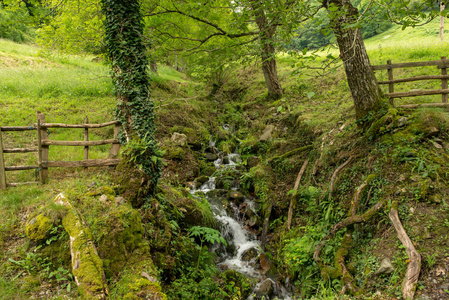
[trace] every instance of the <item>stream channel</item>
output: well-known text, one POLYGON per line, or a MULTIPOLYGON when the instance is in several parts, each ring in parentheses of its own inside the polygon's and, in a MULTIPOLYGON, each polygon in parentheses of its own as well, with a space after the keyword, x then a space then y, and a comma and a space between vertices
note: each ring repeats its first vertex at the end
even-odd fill
POLYGON ((226 240, 227 246, 217 244, 208 249, 218 255, 218 266, 221 270, 232 269, 258 281, 247 300, 265 299, 263 300, 278 299, 291 300, 291 296, 287 291, 276 279, 276 275, 268 275, 271 263, 262 250, 261 244, 257 237, 256 231, 250 229, 257 224, 255 220, 260 219, 257 214, 256 203, 251 199, 240 192, 238 180, 228 180, 226 184, 227 189, 223 187, 223 182, 219 179, 220 174, 227 174, 238 171, 241 166, 241 160, 237 149, 231 154, 226 155, 218 151, 213 141, 211 141, 208 149, 218 157, 214 162, 217 171, 203 184, 191 190, 191 194, 195 196, 203 195, 207 198, 214 216, 221 226, 221 233, 226 240), (217 177, 220 181, 216 182, 217 177))

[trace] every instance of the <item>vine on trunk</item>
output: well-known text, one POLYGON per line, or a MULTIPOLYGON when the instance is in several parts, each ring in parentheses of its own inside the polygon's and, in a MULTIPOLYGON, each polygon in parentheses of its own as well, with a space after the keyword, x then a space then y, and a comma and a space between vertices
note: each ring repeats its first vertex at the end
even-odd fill
POLYGON ((120 143, 129 145, 127 154, 141 169, 149 178, 151 185, 149 191, 153 192, 162 172, 161 153, 154 138, 155 127, 154 122, 154 103, 150 99, 149 78, 147 73, 148 59, 142 37, 143 29, 142 16, 140 10, 140 2, 136 0, 102 0, 102 9, 105 16, 105 40, 112 69, 112 76, 117 99, 117 104, 114 118, 122 124, 122 130, 119 136, 120 143))

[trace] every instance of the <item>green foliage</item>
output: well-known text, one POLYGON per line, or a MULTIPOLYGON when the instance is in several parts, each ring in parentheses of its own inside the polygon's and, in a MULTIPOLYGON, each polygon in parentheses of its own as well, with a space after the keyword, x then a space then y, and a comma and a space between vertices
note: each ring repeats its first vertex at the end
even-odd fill
POLYGON ((33 28, 27 24, 26 20, 28 16, 27 12, 22 9, 7 10, 3 8, 0 8, 0 38, 7 39, 11 40, 15 42, 29 42, 33 40, 34 36, 34 28, 33 28))

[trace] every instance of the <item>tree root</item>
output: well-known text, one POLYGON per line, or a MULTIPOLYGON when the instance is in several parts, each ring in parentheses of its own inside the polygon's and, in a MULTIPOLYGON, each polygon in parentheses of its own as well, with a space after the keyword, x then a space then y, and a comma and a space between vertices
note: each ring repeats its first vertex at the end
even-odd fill
POLYGON ((354 157, 352 155, 348 160, 338 167, 334 172, 331 179, 331 182, 329 194, 329 199, 333 198, 332 197, 333 189, 334 191, 335 182, 337 178, 339 172, 351 162, 354 157))
POLYGON ((410 262, 408 265, 402 287, 402 294, 404 299, 413 299, 420 272, 421 264, 421 256, 416 250, 412 242, 403 227, 399 218, 397 208, 397 202, 395 201, 392 205, 389 215, 389 217, 392 222, 397 233, 398 237, 401 242, 406 248, 406 252, 409 258, 410 262))
MULTIPOLYGON (((294 196, 292 196, 290 202, 289 208, 287 221, 286 224, 286 231, 289 231, 291 227, 292 218, 293 214, 293 210, 296 203, 296 197, 294 196)), ((297 177, 294 185, 294 189, 295 191, 298 190, 300 181, 305 171, 308 164, 308 157, 307 157, 303 164, 297 177)))
MULTIPOLYGON (((385 204, 386 199, 381 200, 368 210, 365 213, 357 215, 356 213, 359 206, 360 198, 363 192, 368 186, 370 182, 376 175, 370 175, 357 189, 351 204, 349 212, 350 216, 334 225, 327 236, 321 240, 321 241, 314 250, 313 257, 318 264, 322 272, 322 275, 326 276, 329 268, 324 265, 320 257, 321 251, 327 241, 335 236, 335 234, 340 230, 349 227, 338 250, 335 252, 335 261, 336 277, 341 276, 344 286, 344 291, 348 290, 353 294, 359 293, 359 289, 356 285, 353 277, 347 269, 345 265, 345 259, 352 241, 353 225, 366 222, 374 216, 381 208, 385 204)), ((351 157, 334 172, 335 178, 340 168, 340 171, 353 158, 351 157)))

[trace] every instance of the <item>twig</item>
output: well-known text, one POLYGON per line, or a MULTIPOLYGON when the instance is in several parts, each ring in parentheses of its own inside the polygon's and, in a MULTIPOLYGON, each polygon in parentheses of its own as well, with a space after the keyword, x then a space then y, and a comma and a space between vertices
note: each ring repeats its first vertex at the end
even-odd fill
POLYGON ((332 198, 332 194, 334 189, 335 183, 336 180, 339 172, 345 167, 349 164, 354 157, 352 155, 348 160, 338 167, 334 172, 331 179, 331 183, 330 187, 329 198, 330 200, 332 198))
MULTIPOLYGON (((289 231, 291 227, 292 218, 294 205, 296 201, 295 200, 295 196, 292 196, 290 202, 289 208, 287 221, 286 226, 286 231, 289 231)), ((305 171, 308 164, 308 157, 307 157, 303 164, 297 177, 294 186, 294 190, 297 191, 299 186, 300 181, 305 171)))

